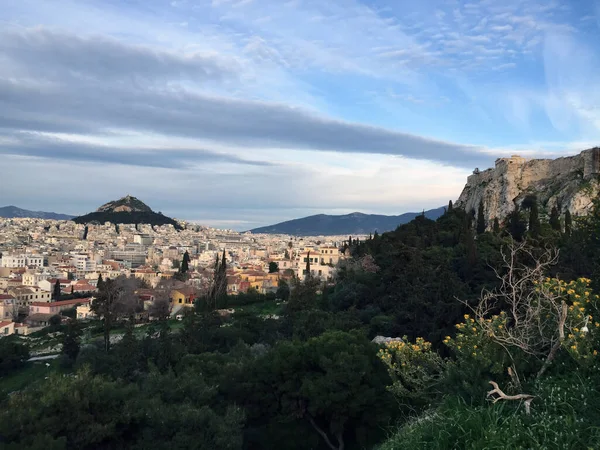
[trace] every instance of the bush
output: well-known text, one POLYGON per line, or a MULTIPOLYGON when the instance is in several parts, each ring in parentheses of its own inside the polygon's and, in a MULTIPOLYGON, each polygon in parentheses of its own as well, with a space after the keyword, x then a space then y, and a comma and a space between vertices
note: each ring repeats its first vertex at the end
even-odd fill
POLYGON ((23 366, 30 356, 28 346, 21 343, 14 337, 5 337, 0 339, 0 375, 5 375, 23 366))
POLYGON ((430 411, 403 426, 381 446, 379 450, 413 449, 418 450, 425 448, 432 450, 469 449, 572 448, 593 448, 600 440, 600 430, 597 426, 599 418, 600 394, 595 388, 596 380, 575 375, 568 378, 546 378, 535 393, 538 395, 532 404, 532 413, 528 416, 519 403, 500 403, 488 406, 472 406, 455 397, 449 398, 439 409, 430 411))

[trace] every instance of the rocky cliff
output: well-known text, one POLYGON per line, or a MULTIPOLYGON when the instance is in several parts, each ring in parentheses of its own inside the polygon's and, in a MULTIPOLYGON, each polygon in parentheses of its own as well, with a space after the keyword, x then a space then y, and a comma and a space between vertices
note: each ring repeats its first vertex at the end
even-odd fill
POLYGON ((455 205, 469 211, 477 211, 480 202, 483 201, 486 223, 490 226, 496 216, 502 222, 510 212, 530 194, 537 194, 541 215, 547 215, 555 204, 561 212, 569 211, 575 215, 585 215, 591 206, 592 199, 600 192, 600 147, 582 151, 579 155, 554 159, 527 159, 517 156, 497 159, 493 168, 482 171, 476 170, 468 178, 467 183, 455 205))

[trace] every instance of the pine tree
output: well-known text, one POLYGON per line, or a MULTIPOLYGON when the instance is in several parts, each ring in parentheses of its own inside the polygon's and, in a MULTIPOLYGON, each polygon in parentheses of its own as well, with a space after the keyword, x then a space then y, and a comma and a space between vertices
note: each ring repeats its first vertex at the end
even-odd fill
POLYGON ((561 226, 558 208, 554 205, 551 210, 550 219, 549 217, 549 222, 553 230, 560 231, 562 231, 561 226))
POLYGON ((53 293, 52 297, 53 301, 59 301, 61 296, 61 288, 60 281, 57 279, 54 286, 53 293))
POLYGON ((572 219, 571 214, 569 210, 568 209, 565 213, 565 234, 568 236, 570 236, 572 231, 572 219))
POLYGON ((486 226, 484 214, 484 204, 482 199, 479 204, 477 216, 477 234, 482 234, 486 231, 486 226))

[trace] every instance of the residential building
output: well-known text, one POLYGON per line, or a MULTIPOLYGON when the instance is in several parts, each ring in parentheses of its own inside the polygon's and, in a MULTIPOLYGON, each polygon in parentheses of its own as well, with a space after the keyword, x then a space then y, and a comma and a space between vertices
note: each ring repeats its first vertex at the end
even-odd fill
POLYGON ((15 333, 15 323, 11 321, 1 321, 0 324, 0 337, 4 337, 15 333))

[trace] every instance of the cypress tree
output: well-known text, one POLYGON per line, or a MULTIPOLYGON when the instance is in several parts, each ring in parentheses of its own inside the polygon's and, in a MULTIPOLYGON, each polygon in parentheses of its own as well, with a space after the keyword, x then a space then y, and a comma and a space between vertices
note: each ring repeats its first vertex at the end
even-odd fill
POLYGON ((500 226, 499 221, 497 217, 495 217, 493 223, 493 232, 495 235, 499 235, 500 233, 500 226))
POLYGON ((183 256, 182 261, 180 267, 180 272, 183 274, 187 273, 189 269, 189 263, 190 259, 188 251, 186 251, 183 256))
POLYGON ((541 225, 539 216, 539 212, 537 198, 534 197, 531 201, 531 204, 529 218, 529 233, 534 237, 538 237, 541 233, 541 225))
POLYGON ((482 234, 485 232, 486 228, 484 213, 484 206, 483 201, 480 201, 478 209, 477 218, 477 234, 482 234))
POLYGON ((572 231, 572 219, 571 214, 569 210, 568 209, 565 213, 565 234, 568 236, 570 236, 572 231))
POLYGON ((100 274, 97 281, 97 288, 99 292, 103 290, 104 284, 104 282, 101 274, 100 274))
POLYGON ((452 212, 453 210, 453 204, 452 200, 450 200, 448 205, 447 212, 452 212))
POLYGON ((306 266, 305 270, 306 274, 306 278, 310 278, 311 277, 311 273, 310 256, 310 250, 307 255, 306 266))
POLYGON ((508 231, 511 235, 516 241, 521 241, 526 231, 526 224, 521 220, 520 213, 518 206, 516 206, 509 216, 508 225, 508 231))
POLYGON ((556 205, 552 207, 550 216, 549 221, 550 224, 552 229, 557 231, 561 231, 561 226, 558 208, 557 209, 556 205))
POLYGON ((59 301, 61 296, 61 290, 60 281, 57 279, 55 283, 52 296, 54 301, 59 301))

